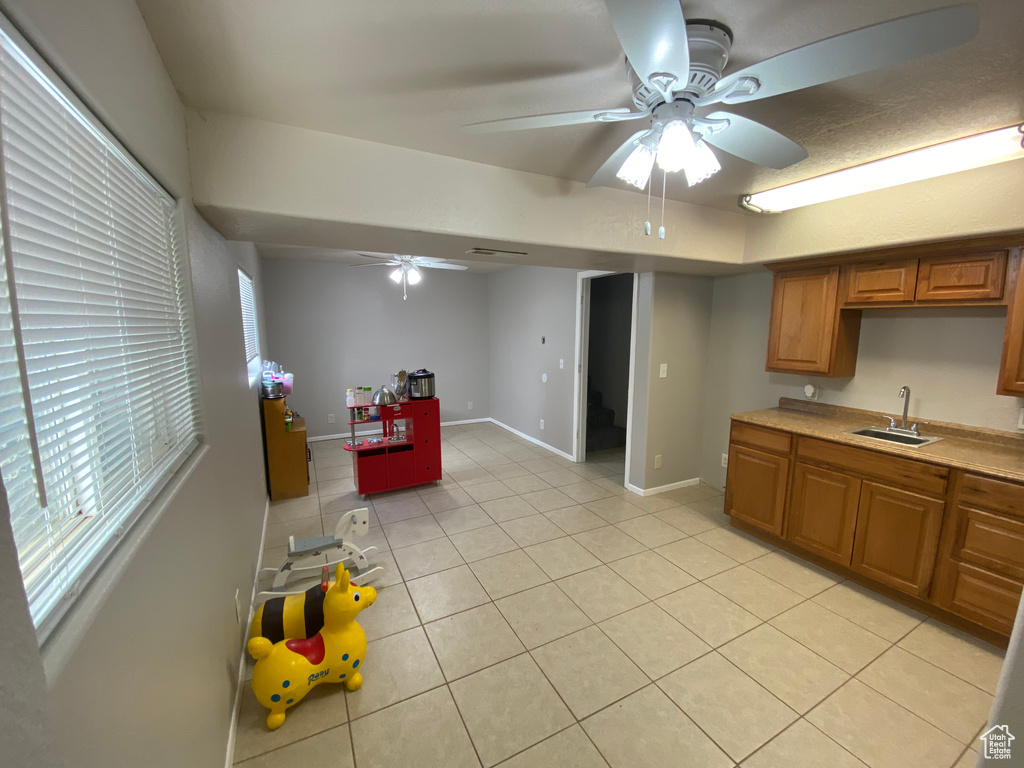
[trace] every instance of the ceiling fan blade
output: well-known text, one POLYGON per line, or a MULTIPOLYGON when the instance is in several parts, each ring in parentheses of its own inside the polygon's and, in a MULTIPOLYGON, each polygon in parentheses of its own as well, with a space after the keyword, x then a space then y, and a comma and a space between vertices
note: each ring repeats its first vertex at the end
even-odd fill
POLYGON ((429 263, 434 263, 443 262, 447 259, 437 257, 413 256, 412 261, 417 264, 423 265, 429 263))
POLYGON ((614 29, 629 62, 639 78, 646 84, 662 91, 685 87, 689 77, 689 53, 686 23, 678 0, 605 0, 614 29), (675 80, 658 77, 660 75, 671 75, 675 80))
POLYGON ((731 74, 718 82, 714 90, 702 103, 721 101, 728 103, 740 103, 794 91, 900 63, 954 47, 972 39, 977 34, 979 11, 974 4, 962 4, 914 14, 831 37, 781 54, 731 74), (761 86, 753 93, 741 92, 719 98, 715 96, 728 90, 742 78, 755 78, 761 86))
POLYGON ((416 265, 421 268, 438 269, 461 270, 467 270, 468 267, 460 265, 445 263, 424 263, 416 265))
POLYGON ((637 132, 624 142, 619 148, 615 150, 597 171, 588 183, 586 187, 611 186, 618 180, 616 175, 624 162, 639 142, 640 138, 646 134, 647 130, 637 132))
POLYGON ((648 112, 633 112, 628 107, 599 110, 588 110, 509 118, 464 125, 463 130, 470 133, 488 133, 554 127, 595 122, 610 122, 635 119, 649 116, 648 112))
MULTIPOLYGON (((714 112, 705 117, 710 121, 729 120, 728 127, 717 132, 709 132, 704 138, 705 142, 743 159, 769 168, 780 169, 790 166, 807 158, 808 154, 804 148, 781 134, 761 124, 744 117, 723 112, 714 112)), ((701 119, 696 119, 695 128, 699 131, 701 119)))
POLYGON ((370 264, 356 264, 351 266, 362 267, 372 267, 395 266, 400 266, 400 262, 390 261, 392 262, 381 262, 370 264))

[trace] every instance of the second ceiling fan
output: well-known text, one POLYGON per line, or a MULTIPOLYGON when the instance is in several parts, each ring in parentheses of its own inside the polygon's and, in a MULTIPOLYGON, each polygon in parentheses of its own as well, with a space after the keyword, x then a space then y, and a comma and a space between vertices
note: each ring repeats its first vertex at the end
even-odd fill
POLYGON ((636 109, 622 108, 575 111, 495 120, 464 126, 467 131, 477 133, 499 132, 589 123, 648 119, 651 125, 628 138, 600 167, 587 186, 607 186, 619 178, 643 190, 647 185, 656 162, 665 173, 683 171, 691 187, 720 170, 719 162, 709 145, 753 163, 775 169, 785 168, 808 157, 804 148, 774 130, 745 117, 722 111, 696 114, 712 104, 735 104, 770 97, 897 64, 959 45, 976 36, 979 15, 975 4, 956 5, 910 15, 827 38, 776 56, 725 76, 733 35, 723 23, 709 20, 685 20, 679 0, 605 0, 611 21, 634 77, 633 101, 636 109))

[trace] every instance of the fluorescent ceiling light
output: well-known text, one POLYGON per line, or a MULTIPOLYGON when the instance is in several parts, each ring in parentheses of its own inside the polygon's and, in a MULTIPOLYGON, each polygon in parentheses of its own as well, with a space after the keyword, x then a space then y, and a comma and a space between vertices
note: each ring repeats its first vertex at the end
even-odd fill
POLYGON ((395 282, 399 284, 402 280, 403 271, 401 268, 397 268, 389 274, 389 278, 395 282))
POLYGON ((740 206, 749 210, 767 213, 778 212, 921 180, 981 167, 1024 157, 1022 142, 1022 126, 1013 126, 991 131, 911 151, 740 198, 740 206))

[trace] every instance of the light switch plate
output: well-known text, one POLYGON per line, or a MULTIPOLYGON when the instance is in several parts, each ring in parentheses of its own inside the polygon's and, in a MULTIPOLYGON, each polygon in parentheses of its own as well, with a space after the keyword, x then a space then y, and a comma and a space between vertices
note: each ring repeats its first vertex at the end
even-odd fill
POLYGON ((564 369, 564 359, 559 359, 559 369, 564 369))
POLYGON ((667 363, 662 363, 660 366, 660 372, 659 374, 660 378, 667 378, 668 367, 667 363))
POLYGON ((331 413, 329 414, 328 415, 328 423, 331 424, 335 423, 335 414, 331 413))
POLYGON ((660 455, 655 455, 654 460, 654 469, 662 469, 662 461, 663 457, 659 454, 660 455))

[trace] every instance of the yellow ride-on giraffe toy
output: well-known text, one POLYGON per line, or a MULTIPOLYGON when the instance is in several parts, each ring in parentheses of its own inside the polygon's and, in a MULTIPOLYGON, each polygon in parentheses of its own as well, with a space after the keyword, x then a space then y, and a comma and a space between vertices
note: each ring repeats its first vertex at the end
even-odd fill
POLYGON ((377 594, 374 588, 350 583, 349 572, 339 563, 334 586, 328 587, 329 569, 324 567, 321 587, 326 592, 323 604, 324 625, 320 632, 308 639, 289 639, 274 643, 264 637, 252 637, 248 643, 248 650, 257 661, 253 672, 252 687, 258 701, 270 710, 266 724, 270 730, 278 728, 285 720, 286 710, 303 699, 313 688, 322 683, 344 683, 349 691, 358 690, 362 683, 361 665, 364 660, 367 646, 365 633, 355 619, 359 612, 375 602, 377 594))

